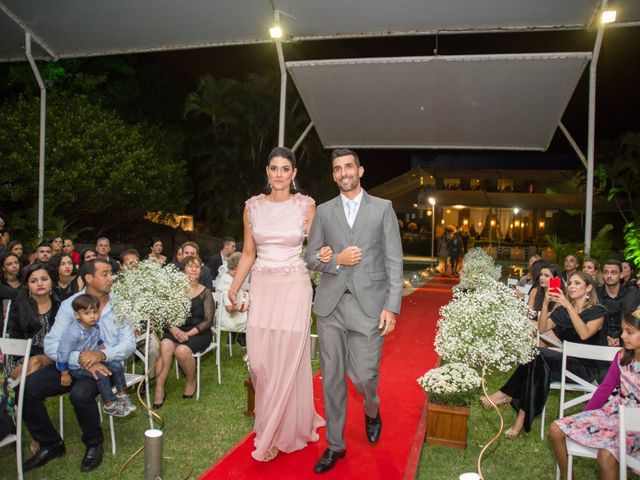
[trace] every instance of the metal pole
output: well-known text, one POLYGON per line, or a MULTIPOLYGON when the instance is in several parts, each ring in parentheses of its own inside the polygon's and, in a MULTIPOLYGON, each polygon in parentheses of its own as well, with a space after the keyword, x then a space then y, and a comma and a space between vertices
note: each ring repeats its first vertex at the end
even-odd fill
POLYGON ((294 153, 300 145, 304 140, 310 131, 313 127, 314 123, 312 120, 291 149, 294 153))
POLYGON ((163 431, 155 429, 151 429, 146 431, 145 430, 144 459, 144 480, 162 480, 162 461, 163 439, 163 431))
MULTIPOLYGON (((604 27, 600 26, 597 33, 594 49, 590 65, 589 90, 588 132, 587 167, 586 197, 585 208, 584 252, 586 257, 589 257, 591 249, 592 231, 593 203, 594 165, 595 129, 595 109, 597 64, 604 32, 604 27)), ((604 0, 601 9, 605 9, 607 1, 604 0)))
POLYGON ((38 69, 31 52, 31 37, 30 33, 25 33, 26 55, 32 70, 40 89, 40 127, 39 150, 39 165, 38 188, 38 238, 42 241, 44 229, 44 193, 45 171, 45 146, 46 124, 46 89, 41 77, 38 69))
MULTIPOLYGON (((280 38, 275 40, 281 76, 280 107, 279 105, 279 120, 278 143, 279 148, 284 146, 286 99, 287 77, 282 48, 280 38)), ((279 25, 279 11, 274 11, 276 25, 279 25)))

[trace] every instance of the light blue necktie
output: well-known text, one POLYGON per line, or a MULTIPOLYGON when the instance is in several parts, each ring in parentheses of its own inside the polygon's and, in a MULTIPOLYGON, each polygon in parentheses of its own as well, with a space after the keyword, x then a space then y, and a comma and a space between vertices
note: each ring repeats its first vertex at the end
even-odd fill
POLYGON ((350 227, 353 227, 354 221, 355 221, 357 204, 358 203, 353 200, 347 200, 346 205, 347 203, 347 212, 348 210, 347 220, 350 227))

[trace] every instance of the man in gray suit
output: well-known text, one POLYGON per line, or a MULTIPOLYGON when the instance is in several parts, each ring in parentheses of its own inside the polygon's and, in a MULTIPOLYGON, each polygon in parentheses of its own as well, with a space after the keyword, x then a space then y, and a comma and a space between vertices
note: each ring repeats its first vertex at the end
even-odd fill
POLYGON ((317 315, 321 366, 327 427, 326 432, 328 447, 314 467, 314 472, 323 473, 331 469, 346 452, 344 437, 347 396, 346 372, 359 393, 364 397, 365 429, 369 442, 378 442, 382 427, 377 390, 379 366, 384 336, 393 331, 400 308, 403 284, 402 249, 397 219, 390 201, 370 196, 360 187, 360 179, 365 172, 356 153, 349 149, 337 149, 332 152, 333 178, 340 190, 340 195, 318 207, 310 232, 305 260, 309 268, 323 273, 315 298, 314 311, 317 315))

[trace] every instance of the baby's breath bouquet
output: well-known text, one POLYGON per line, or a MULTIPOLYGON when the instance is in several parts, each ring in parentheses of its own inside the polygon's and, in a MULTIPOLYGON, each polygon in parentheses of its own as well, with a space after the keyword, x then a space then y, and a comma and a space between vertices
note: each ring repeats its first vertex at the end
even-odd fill
POLYGON ((112 288, 112 304, 119 321, 126 321, 136 329, 143 330, 149 320, 151 330, 160 331, 164 328, 182 325, 188 317, 191 305, 190 294, 191 287, 187 276, 171 264, 163 267, 155 260, 145 260, 135 268, 123 270, 117 275, 112 288))
POLYGON ((493 370, 508 371, 515 365, 529 362, 537 353, 536 338, 529 316, 531 312, 530 308, 518 299, 507 286, 494 280, 484 280, 485 288, 454 292, 452 300, 440 309, 440 317, 435 342, 436 351, 445 362, 461 362, 480 370, 485 368, 487 373, 493 370))
POLYGON ((419 384, 425 391, 431 402, 457 406, 464 406, 468 405, 481 385, 481 380, 478 374, 473 368, 461 363, 450 363, 438 368, 431 369, 417 380, 419 384))
POLYGON ((463 290, 481 288, 494 285, 492 281, 498 280, 501 275, 501 267, 495 265, 493 258, 488 255, 485 251, 477 247, 468 251, 463 258, 463 267, 460 273, 460 281, 455 290, 463 290))

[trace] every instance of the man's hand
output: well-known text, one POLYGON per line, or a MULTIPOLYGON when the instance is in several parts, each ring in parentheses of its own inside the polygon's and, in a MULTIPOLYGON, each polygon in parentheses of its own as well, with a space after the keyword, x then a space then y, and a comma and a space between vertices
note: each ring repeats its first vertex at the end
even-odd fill
POLYGON ((79 365, 83 368, 87 370, 96 364, 98 364, 104 360, 106 360, 106 355, 99 351, 87 351, 80 353, 78 360, 79 365))
POLYGON ((384 330, 381 332, 381 336, 385 336, 390 333, 395 329, 396 318, 396 314, 387 310, 383 310, 380 316, 379 329, 384 330))
POLYGON ((105 376, 111 376, 111 371, 105 366, 101 363, 96 363, 89 367, 85 368, 85 370, 89 372, 95 380, 98 380, 97 373, 99 373, 105 376))
POLYGON ((349 246, 339 253, 337 259, 337 264, 341 265, 350 266, 354 266, 358 264, 362 258, 362 251, 359 247, 355 246, 349 246))
POLYGON ((620 340, 619 338, 615 338, 608 336, 607 335, 607 340, 608 346, 620 346, 620 340))
POLYGON ((62 386, 66 387, 71 385, 72 379, 69 373, 70 372, 65 371, 63 372, 61 372, 61 386, 62 386))

